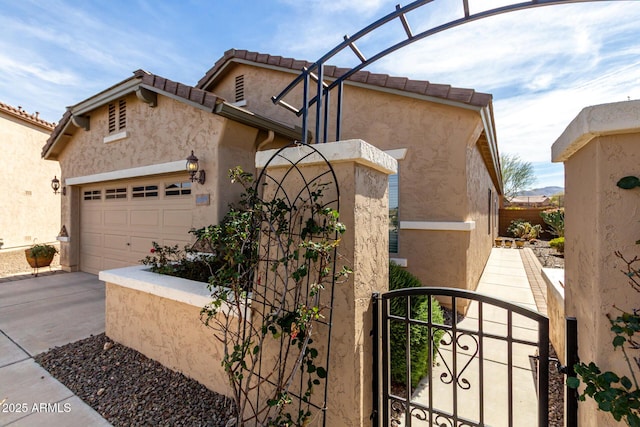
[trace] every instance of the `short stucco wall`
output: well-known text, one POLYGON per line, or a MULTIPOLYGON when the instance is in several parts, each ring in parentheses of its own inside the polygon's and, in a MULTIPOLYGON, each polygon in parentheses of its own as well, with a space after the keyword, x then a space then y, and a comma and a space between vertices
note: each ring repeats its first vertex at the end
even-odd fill
POLYGON ((204 283, 151 273, 146 266, 135 266, 120 269, 110 270, 100 272, 99 279, 106 282, 106 334, 110 339, 138 351, 148 357, 203 384, 209 389, 228 396, 232 394, 226 375, 220 363, 223 356, 223 350, 211 331, 200 321, 200 309, 210 301, 209 292, 204 283))
POLYGON ((560 361, 563 365, 566 363, 565 350, 566 335, 565 328, 565 312, 564 281, 564 269, 560 269, 542 268, 542 275, 547 285, 547 315, 549 318, 549 337, 560 361))

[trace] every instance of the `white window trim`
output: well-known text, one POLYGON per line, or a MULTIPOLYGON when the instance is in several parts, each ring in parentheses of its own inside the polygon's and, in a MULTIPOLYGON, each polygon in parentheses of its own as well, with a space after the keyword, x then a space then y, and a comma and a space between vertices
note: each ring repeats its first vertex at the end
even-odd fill
POLYGON ((118 132, 107 136, 103 138, 103 143, 108 144, 106 143, 110 143, 124 139, 129 137, 129 133, 125 129, 125 131, 118 132))
POLYGON ((476 228, 476 221, 452 222, 428 221, 400 221, 400 229, 420 230, 441 231, 470 231, 476 228))
POLYGON ((393 262, 401 267, 405 267, 405 269, 408 265, 408 260, 405 258, 395 258, 391 257, 390 256, 389 261, 393 262))
POLYGON ((245 107, 247 105, 247 101, 245 100, 234 102, 229 104, 236 107, 245 107))
POLYGON ((105 181, 124 179, 175 172, 186 171, 185 166, 185 160, 178 160, 178 161, 126 169, 83 176, 66 178, 64 183, 67 185, 80 185, 105 181))

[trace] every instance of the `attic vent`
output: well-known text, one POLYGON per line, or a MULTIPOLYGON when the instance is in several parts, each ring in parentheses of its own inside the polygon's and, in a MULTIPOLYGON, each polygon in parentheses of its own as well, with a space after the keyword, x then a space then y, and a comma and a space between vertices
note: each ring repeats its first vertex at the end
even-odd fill
POLYGON ((118 126, 119 130, 126 128, 126 100, 123 99, 119 101, 119 117, 118 126))
POLYGON ((126 128, 126 100, 122 99, 118 101, 118 108, 116 112, 116 103, 110 103, 108 106, 108 125, 109 133, 124 129, 126 128))
POLYGON ((115 131, 116 129, 116 122, 115 105, 113 104, 109 104, 108 108, 109 120, 109 131, 110 133, 115 131))
POLYGON ((240 75, 235 77, 235 102, 239 102, 244 100, 244 75, 240 75))

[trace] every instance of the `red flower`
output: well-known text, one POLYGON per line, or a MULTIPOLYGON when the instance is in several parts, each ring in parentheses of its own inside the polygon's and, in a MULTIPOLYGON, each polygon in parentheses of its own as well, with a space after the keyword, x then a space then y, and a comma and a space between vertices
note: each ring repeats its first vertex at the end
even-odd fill
POLYGON ((150 251, 150 253, 155 253, 156 251, 156 249, 155 248, 151 248, 150 251))

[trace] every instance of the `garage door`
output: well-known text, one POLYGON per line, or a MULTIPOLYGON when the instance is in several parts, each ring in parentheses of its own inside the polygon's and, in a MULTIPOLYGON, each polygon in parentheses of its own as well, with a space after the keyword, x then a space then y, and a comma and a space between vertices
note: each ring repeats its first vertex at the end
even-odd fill
POLYGON ((195 202, 191 193, 191 182, 184 176, 164 176, 153 179, 113 181, 81 187, 80 238, 80 270, 95 274, 103 270, 139 264, 141 259, 148 255, 154 241, 162 245, 171 245, 178 244, 181 248, 191 241, 189 231, 192 227, 192 210, 195 202))

